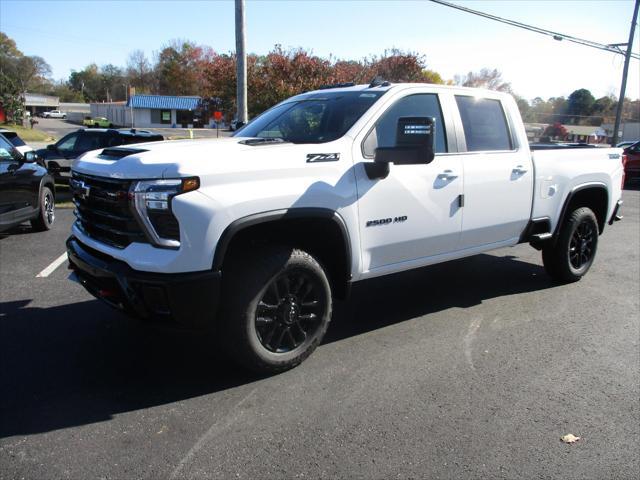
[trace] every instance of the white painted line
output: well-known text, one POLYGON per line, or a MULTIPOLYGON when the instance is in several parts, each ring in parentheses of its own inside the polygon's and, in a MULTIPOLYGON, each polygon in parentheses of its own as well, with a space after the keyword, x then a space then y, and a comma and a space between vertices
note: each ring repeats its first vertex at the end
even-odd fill
POLYGON ((66 252, 61 255, 48 266, 38 274, 37 273, 36 278, 42 278, 47 277, 57 269, 67 258, 67 254, 66 252))

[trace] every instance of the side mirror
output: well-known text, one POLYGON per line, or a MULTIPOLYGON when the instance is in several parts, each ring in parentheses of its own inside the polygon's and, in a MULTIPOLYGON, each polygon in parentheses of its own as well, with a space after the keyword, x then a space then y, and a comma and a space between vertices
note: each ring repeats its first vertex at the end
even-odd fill
POLYGON ((52 151, 57 151, 57 148, 55 144, 51 144, 46 146, 47 150, 52 151))
POLYGON ((400 117, 398 121, 396 135, 396 145, 392 147, 378 147, 375 151, 374 162, 365 164, 366 172, 370 179, 381 178, 386 178, 389 172, 389 164, 406 165, 427 164, 433 161, 435 146, 435 118, 427 117, 400 117))
POLYGON ((28 151, 24 153, 23 158, 25 163, 36 163, 38 159, 38 157, 35 151, 28 151))

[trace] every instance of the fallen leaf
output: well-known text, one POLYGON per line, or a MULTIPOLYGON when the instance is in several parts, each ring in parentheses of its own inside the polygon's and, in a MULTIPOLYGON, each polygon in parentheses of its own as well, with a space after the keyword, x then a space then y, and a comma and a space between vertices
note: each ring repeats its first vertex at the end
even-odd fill
POLYGON ((570 433, 571 434, 567 434, 561 437, 561 441, 565 443, 570 444, 574 443, 580 440, 580 437, 578 437, 570 433))

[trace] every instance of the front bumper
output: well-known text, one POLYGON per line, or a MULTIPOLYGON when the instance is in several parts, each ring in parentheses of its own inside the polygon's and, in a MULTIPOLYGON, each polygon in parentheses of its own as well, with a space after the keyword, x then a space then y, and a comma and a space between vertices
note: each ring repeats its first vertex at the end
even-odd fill
POLYGON ((184 273, 160 274, 134 270, 125 263, 84 245, 72 235, 66 243, 70 269, 75 273, 79 281, 89 293, 113 307, 146 319, 170 322, 186 328, 203 328, 213 325, 216 315, 220 296, 221 282, 221 271, 211 271, 184 273))

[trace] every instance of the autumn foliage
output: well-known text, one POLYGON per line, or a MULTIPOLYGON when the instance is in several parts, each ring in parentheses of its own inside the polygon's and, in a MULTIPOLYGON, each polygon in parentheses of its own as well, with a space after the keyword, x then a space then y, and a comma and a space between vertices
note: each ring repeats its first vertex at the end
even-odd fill
MULTIPOLYGON (((416 53, 394 50, 385 51, 381 57, 370 57, 358 61, 323 58, 301 48, 288 50, 276 45, 266 56, 249 55, 247 59, 249 112, 252 116, 293 95, 331 84, 348 82, 367 83, 377 76, 393 82, 416 82, 443 83, 441 77, 435 72, 426 69, 425 57, 416 53)), ((236 61, 234 53, 220 54, 207 47, 200 47, 188 42, 173 42, 160 52, 154 69, 157 80, 156 89, 151 86, 137 85, 134 78, 131 83, 140 91, 148 90, 167 95, 197 95, 222 99, 224 112, 235 112, 236 80, 236 61)))

